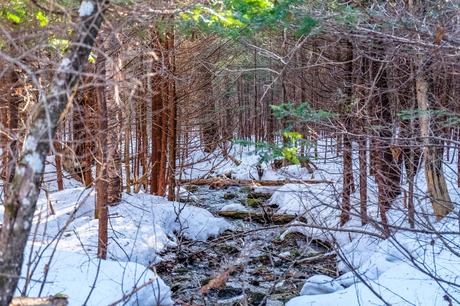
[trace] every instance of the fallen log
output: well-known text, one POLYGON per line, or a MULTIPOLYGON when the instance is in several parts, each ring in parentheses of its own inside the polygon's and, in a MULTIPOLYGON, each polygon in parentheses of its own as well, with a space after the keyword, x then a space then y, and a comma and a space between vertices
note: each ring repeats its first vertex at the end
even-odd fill
POLYGON ((262 186, 281 186, 287 184, 331 184, 335 182, 328 180, 293 180, 289 179, 283 180, 264 180, 260 181, 254 180, 238 180, 219 177, 213 177, 215 178, 199 179, 186 179, 178 180, 178 184, 183 185, 198 185, 196 186, 208 185, 213 188, 220 188, 234 186, 255 186, 253 187, 262 186))
POLYGON ((264 213, 260 212, 238 211, 219 211, 218 214, 219 216, 229 218, 236 219, 240 219, 258 222, 259 223, 267 223, 282 224, 286 224, 295 220, 298 220, 304 222, 306 221, 304 217, 294 215, 286 214, 275 214, 271 215, 264 213))

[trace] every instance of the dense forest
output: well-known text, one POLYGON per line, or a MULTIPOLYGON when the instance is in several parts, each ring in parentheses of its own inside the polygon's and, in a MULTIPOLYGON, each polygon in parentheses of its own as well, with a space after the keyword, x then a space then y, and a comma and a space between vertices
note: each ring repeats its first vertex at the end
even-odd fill
POLYGON ((460 103, 460 6, 457 1, 415 0, 216 0, 202 1, 160 0, 0 0, 0 305, 291 305, 460 305, 460 103))

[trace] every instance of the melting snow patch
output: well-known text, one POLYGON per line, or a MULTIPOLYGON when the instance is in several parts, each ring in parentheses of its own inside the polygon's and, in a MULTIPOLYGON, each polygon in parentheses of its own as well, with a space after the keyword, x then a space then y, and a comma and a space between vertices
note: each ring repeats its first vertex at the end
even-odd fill
POLYGON ((299 295, 309 295, 326 294, 335 292, 344 288, 341 285, 334 281, 334 279, 328 276, 324 275, 314 275, 307 280, 304 285, 299 295))
POLYGON ((71 65, 71 63, 70 59, 66 58, 63 58, 63 59, 59 67, 60 72, 61 71, 65 71, 69 69, 71 65))
POLYGON ((84 17, 89 16, 93 13, 95 5, 94 5, 93 1, 89 1, 85 0, 86 1, 82 1, 79 11, 79 13, 80 17, 84 17))
POLYGON ((244 206, 242 204, 234 203, 236 204, 231 204, 225 205, 225 206, 221 208, 221 211, 233 211, 248 212, 248 209, 244 206))

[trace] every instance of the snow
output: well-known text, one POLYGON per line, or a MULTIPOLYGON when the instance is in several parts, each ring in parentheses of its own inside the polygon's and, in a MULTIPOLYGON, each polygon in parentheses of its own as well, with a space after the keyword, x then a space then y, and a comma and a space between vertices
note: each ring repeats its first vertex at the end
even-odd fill
MULTIPOLYGON (((55 173, 54 156, 49 156, 46 161, 43 188, 46 192, 41 192, 37 205, 22 272, 23 278, 19 284, 17 294, 22 293, 27 275, 32 280, 24 293, 29 296, 63 294, 69 297, 70 305, 82 305, 91 291, 87 305, 106 305, 122 298, 124 294, 128 294, 136 287, 143 287, 132 296, 126 305, 172 305, 170 288, 148 267, 162 260, 161 252, 170 247, 176 246, 180 236, 192 240, 205 240, 233 227, 222 218, 217 218, 205 209, 181 203, 168 201, 164 198, 144 193, 130 194, 125 193, 120 204, 109 208, 109 227, 108 260, 98 261, 97 256, 98 232, 98 220, 94 219, 95 191, 70 178, 64 171, 64 190, 58 192, 55 173), (57 214, 51 215, 50 205, 57 214), (28 270, 29 257, 33 261, 28 270), (44 288, 40 289, 43 280, 44 288)), ((0 206, 0 218, 3 218, 3 206, 0 206)), ((179 192, 185 195, 184 189, 179 192)))
MULTIPOLYGON (((316 162, 315 179, 329 179, 334 183, 312 184, 288 184, 276 187, 256 187, 256 191, 273 194, 267 204, 278 206, 275 213, 297 215, 302 218, 285 226, 280 239, 295 231, 314 239, 326 240, 334 245, 339 276, 315 275, 307 279, 298 296, 287 302, 287 306, 328 305, 447 305, 450 298, 453 304, 460 304, 460 257, 457 253, 460 238, 458 234, 458 216, 453 213, 438 223, 432 215, 430 204, 426 196, 426 183, 423 171, 417 174, 415 202, 418 215, 416 232, 408 230, 407 213, 402 196, 397 198, 388 214, 390 224, 395 226, 389 239, 382 239, 379 225, 371 222, 363 227, 359 215, 359 187, 351 196, 352 215, 350 221, 342 228, 339 223, 342 187, 341 158, 326 152, 326 162, 316 162), (449 234, 437 235, 429 232, 442 230, 449 234)), ((108 261, 102 261, 97 282, 87 305, 108 304, 107 295, 116 300, 136 286, 146 283, 151 279, 158 280, 157 286, 149 285, 139 291, 128 304, 154 305, 155 296, 163 296, 165 305, 171 303, 169 289, 154 272, 145 268, 161 261, 163 252, 168 248, 176 246, 182 237, 192 240, 207 240, 233 227, 224 219, 215 217, 205 209, 182 203, 170 202, 163 198, 140 192, 136 194, 124 194, 120 204, 109 208, 110 221, 109 230, 108 261)), ((99 262, 96 257, 98 220, 94 220, 94 190, 88 189, 71 179, 64 179, 65 190, 57 192, 53 157, 48 157, 45 169, 45 187, 49 192, 48 199, 42 192, 32 228, 34 252, 47 246, 32 279, 43 280, 43 271, 52 250, 56 249, 42 295, 61 293, 69 294, 71 305, 82 305, 95 279, 99 262), (48 202, 54 207, 57 215, 50 215, 48 202)), ((230 153, 242 163, 236 166, 232 161, 219 158, 215 152, 210 155, 199 152, 191 155, 189 162, 200 161, 195 166, 185 167, 181 178, 193 178, 224 175, 239 179, 257 179, 257 156, 246 149, 234 145, 230 153)), ((264 164, 263 180, 296 179, 309 179, 313 176, 300 166, 289 166, 276 171, 264 164)), ((379 220, 374 177, 368 177, 368 216, 374 220, 379 220)), ((447 177, 452 179, 448 183, 449 191, 458 212, 459 190, 455 183, 457 165, 453 163, 444 168, 447 177)), ((183 188, 178 188, 180 199, 199 202, 196 196, 183 188)), ((245 206, 235 203, 224 206, 221 210, 248 211, 245 206)), ((28 294, 38 294, 39 283, 32 282, 28 294)), ((356 170, 358 160, 355 155, 353 162, 356 170)), ((403 180, 402 187, 407 189, 407 182, 403 180)))
POLYGON ((177 188, 176 189, 176 194, 178 195, 178 199, 181 201, 198 203, 199 201, 199 199, 192 193, 183 187, 181 186, 177 188))
POLYGON ((66 58, 63 58, 59 66, 59 70, 61 71, 65 71, 69 69, 71 65, 71 63, 70 59, 66 58))
MULTIPOLYGON (((286 306, 315 305, 384 305, 382 299, 387 303, 393 305, 448 305, 444 297, 447 292, 458 299, 460 295, 457 276, 460 271, 460 258, 445 249, 442 245, 438 245, 431 251, 424 249, 422 257, 414 256, 414 264, 403 258, 388 258, 387 254, 376 252, 366 260, 364 265, 357 271, 360 277, 367 283, 365 284, 356 276, 352 282, 351 272, 347 274, 348 282, 348 288, 336 291, 331 294, 302 296, 295 298, 288 302, 286 306), (439 284, 428 274, 431 273, 442 280, 439 284), (382 300, 367 287, 369 286, 381 296, 382 300), (452 281, 452 285, 446 283, 452 281)), ((419 245, 421 237, 414 237, 410 240, 413 246, 419 245)), ((389 241, 383 241, 377 245, 377 249, 386 245, 389 241)), ((402 239, 398 235, 390 240, 402 239)), ((409 252, 416 248, 412 247, 409 252)), ((337 282, 342 283, 338 278, 337 282)))
POLYGON ((90 0, 83 0, 79 9, 79 15, 80 17, 84 17, 89 16, 94 12, 95 6, 94 2, 90 0))
POLYGON ((338 291, 339 290, 344 288, 332 278, 328 276, 324 275, 314 275, 307 280, 301 290, 299 295, 311 295, 326 294, 338 291))
MULTIPOLYGON (((230 224, 223 219, 214 217, 211 213, 204 209, 176 202, 170 202, 163 198, 144 193, 132 194, 125 193, 120 204, 109 208, 110 222, 108 253, 109 258, 122 261, 132 261, 146 265, 156 263, 161 260, 160 253, 169 247, 177 246, 178 235, 182 235, 186 238, 192 240, 204 240, 218 235, 224 231, 231 228, 230 224)), ((59 245, 69 249, 77 250, 83 248, 87 252, 95 254, 97 247, 97 241, 98 221, 94 219, 94 191, 80 187, 50 194, 50 202, 55 207, 56 215, 47 216, 47 203, 43 201, 39 202, 41 209, 37 215, 36 221, 46 215, 46 221, 40 224, 37 239, 45 243, 50 243, 64 229, 64 233, 59 245), (74 220, 65 228, 70 216, 74 220)))
POLYGON ((247 212, 249 211, 244 205, 236 203, 232 203, 234 204, 228 204, 222 207, 221 210, 222 211, 232 211, 247 212))
MULTIPOLYGON (((448 305, 451 298, 453 304, 460 304, 460 283, 457 276, 460 272, 460 256, 455 252, 460 244, 459 234, 439 236, 425 232, 443 230, 447 232, 458 233, 458 216, 453 213, 438 223, 433 216, 431 205, 427 197, 426 182, 422 166, 415 179, 415 198, 417 218, 417 232, 410 231, 402 194, 396 199, 387 215, 390 224, 395 226, 389 239, 383 239, 380 225, 371 222, 363 227, 359 215, 359 184, 351 196, 351 220, 343 227, 339 224, 341 208, 342 178, 342 157, 332 152, 321 152, 324 143, 320 143, 319 156, 325 156, 324 160, 314 162, 317 169, 313 175, 296 165, 285 167, 277 171, 264 164, 263 180, 298 179, 327 179, 333 183, 327 184, 289 184, 279 187, 256 187, 255 191, 271 193, 270 206, 277 206, 276 214, 295 214, 303 218, 287 225, 280 238, 284 239, 288 233, 297 232, 314 239, 324 240, 333 244, 337 255, 337 265, 340 276, 333 278, 324 275, 314 276, 306 281, 300 296, 289 301, 287 306, 324 305, 382 305, 386 303, 393 305, 448 305)), ((184 171, 185 177, 230 176, 236 179, 258 179, 257 170, 258 157, 249 150, 235 145, 229 153, 242 162, 237 166, 231 161, 223 159, 218 163, 213 159, 204 159, 195 168, 184 171)), ((377 187, 373 176, 367 177, 368 193, 367 209, 370 220, 380 220, 377 197, 377 187)), ((456 185, 456 162, 445 163, 444 171, 448 180, 449 192, 458 212, 460 196, 459 189, 456 185)), ((353 168, 359 169, 357 151, 354 147, 353 168)), ((402 185, 403 190, 408 190, 408 180, 403 176, 402 185)), ((237 210, 243 207, 227 206, 223 210, 237 210)), ((356 176, 355 183, 359 183, 356 176)))
MULTIPOLYGON (((132 296, 127 305, 172 305, 170 288, 156 274, 147 267, 162 260, 160 253, 169 247, 176 246, 179 234, 190 240, 206 240, 210 237, 216 236, 232 226, 223 219, 214 217, 208 210, 180 203, 168 201, 164 198, 143 193, 133 194, 124 194, 120 204, 109 208, 109 229, 108 260, 99 261, 97 257, 98 221, 94 219, 94 189, 82 187, 69 188, 62 191, 49 193, 48 198, 42 194, 38 202, 28 249, 25 255, 26 262, 22 271, 24 278, 27 274, 33 280, 25 293, 29 296, 37 296, 40 292, 41 283, 45 280, 44 271, 49 271, 41 295, 66 294, 70 299, 70 305, 82 305, 91 291, 87 305, 106 305, 123 297, 134 289, 150 282, 132 296), (30 253, 33 260, 34 274, 28 274, 27 263, 30 253), (56 215, 50 215, 49 204, 53 205, 56 215)), ((25 281, 21 281, 19 289, 23 288, 25 281)), ((53 166, 48 164, 48 171, 53 166)))
MULTIPOLYGON (((59 294, 63 294, 69 297, 69 305, 83 305, 87 299, 87 305, 107 305, 122 299, 124 295, 128 295, 136 288, 143 287, 125 301, 126 305, 143 305, 148 306, 152 305, 165 306, 173 305, 170 289, 155 273, 141 265, 131 262, 121 262, 109 260, 102 260, 78 253, 58 250, 54 253, 52 248, 41 249, 37 250, 41 246, 35 245, 33 259, 40 255, 38 263, 34 262, 30 267, 34 269, 34 273, 30 275, 33 280, 29 284, 26 292, 28 296, 49 296, 59 294), (45 285, 41 290, 43 281, 45 285)), ((20 279, 18 286, 17 296, 21 293, 25 283, 24 279, 20 279)), ((23 273, 28 270, 28 261, 23 264, 23 273)), ((26 250, 30 252, 31 244, 26 250)), ((30 257, 27 252, 25 258, 30 257)))
MULTIPOLYGON (((187 179, 208 177, 213 176, 230 176, 235 179, 246 180, 259 180, 257 168, 260 157, 256 155, 251 147, 247 148, 239 145, 233 145, 228 153, 241 162, 238 166, 230 159, 226 159, 222 157, 222 153, 218 151, 208 154, 201 151, 195 152, 188 157, 185 163, 194 166, 185 167, 182 173, 182 177, 187 179)), ((306 179, 310 179, 311 177, 307 170, 299 165, 291 165, 280 170, 275 170, 265 163, 261 165, 263 171, 262 180, 306 179)))
POLYGON ((35 173, 40 173, 42 170, 42 161, 40 155, 36 152, 30 152, 24 156, 24 161, 30 168, 35 173))
MULTIPOLYGON (((426 231, 443 231, 451 233, 458 233, 458 217, 454 212, 437 223, 433 216, 431 206, 426 196, 426 181, 422 170, 417 174, 415 200, 418 216, 417 232, 409 230, 407 210, 403 205, 403 196, 397 197, 388 214, 389 223, 401 229, 393 229, 391 237, 387 239, 382 239, 381 230, 371 223, 362 227, 359 216, 359 190, 351 195, 352 216, 350 221, 343 228, 338 224, 341 200, 341 158, 329 157, 327 161, 318 165, 319 169, 314 175, 335 181, 335 183, 314 185, 302 184, 289 184, 275 190, 269 202, 278 205, 278 213, 288 213, 303 216, 305 222, 296 221, 289 225, 281 238, 292 232, 299 232, 311 238, 325 240, 335 244, 338 270, 342 275, 334 279, 323 275, 315 276, 307 280, 298 297, 290 300, 286 306, 325 305, 381 305, 385 304, 398 305, 448 305, 450 300, 455 304, 460 304, 460 283, 457 276, 460 272, 460 258, 455 251, 460 243, 460 237, 456 234, 442 235, 430 234, 426 231)), ((368 214, 371 219, 379 220, 376 193, 376 185, 373 177, 368 177, 368 214)), ((448 164, 445 169, 450 194, 455 206, 459 203, 459 191, 456 185, 456 164, 448 164)), ((407 190, 407 181, 403 180, 402 187, 407 190)), ((353 160, 356 170, 358 160, 356 156, 353 160)))

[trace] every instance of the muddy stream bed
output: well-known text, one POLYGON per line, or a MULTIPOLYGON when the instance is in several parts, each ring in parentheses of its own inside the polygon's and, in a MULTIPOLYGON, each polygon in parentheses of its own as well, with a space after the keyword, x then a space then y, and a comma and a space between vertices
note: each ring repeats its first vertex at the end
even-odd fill
MULTIPOLYGON (((205 242, 180 240, 177 248, 167 250, 162 256, 164 260, 153 268, 171 288, 174 299, 178 305, 282 305, 290 299, 298 295, 305 280, 312 275, 321 274, 336 276, 335 257, 328 254, 329 246, 320 241, 316 241, 297 233, 291 233, 285 236, 280 235, 286 230, 282 225, 276 225, 270 222, 263 223, 246 220, 226 218, 233 225, 233 229, 205 242)), ((261 213, 271 208, 264 206, 269 195, 254 193, 247 187, 231 187, 224 189, 211 189, 206 186, 189 186, 195 201, 189 204, 205 208, 216 216, 221 208, 229 204, 244 204, 249 210, 261 213)))

